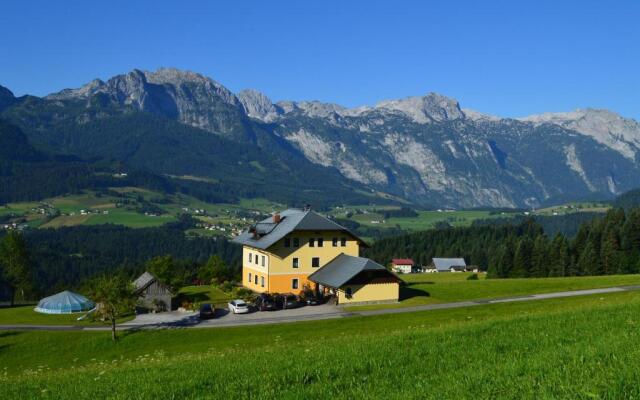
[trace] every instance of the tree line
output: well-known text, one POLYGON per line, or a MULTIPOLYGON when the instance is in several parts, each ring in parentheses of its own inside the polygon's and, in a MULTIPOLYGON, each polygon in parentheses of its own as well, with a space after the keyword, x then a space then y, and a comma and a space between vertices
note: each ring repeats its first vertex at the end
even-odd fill
POLYGON ((379 262, 388 263, 394 257, 410 257, 420 264, 430 264, 432 257, 464 257, 468 264, 475 265, 488 272, 488 277, 501 278, 569 276, 640 273, 640 208, 627 210, 616 208, 602 216, 583 223, 572 239, 558 232, 552 237, 548 237, 541 225, 531 218, 512 225, 490 225, 427 231, 379 240, 366 250, 366 255, 379 262))

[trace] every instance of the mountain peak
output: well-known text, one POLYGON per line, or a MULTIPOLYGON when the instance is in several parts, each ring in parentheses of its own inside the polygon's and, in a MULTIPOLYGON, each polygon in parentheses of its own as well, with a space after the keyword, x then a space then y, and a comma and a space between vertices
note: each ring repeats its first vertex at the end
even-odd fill
POLYGON ((440 122, 448 120, 464 119, 464 115, 457 100, 432 92, 424 96, 414 96, 396 100, 390 100, 382 101, 376 104, 375 108, 398 111, 408 116, 415 122, 420 123, 440 122))
POLYGON ((4 110, 7 107, 11 105, 16 102, 16 99, 14 95, 9 89, 4 87, 0 85, 0 111, 4 110))
POLYGON ((246 114, 251 117, 267 122, 271 122, 276 119, 279 114, 278 109, 268 97, 259 91, 252 89, 244 89, 237 94, 237 97, 244 108, 246 114))
POLYGON ((547 123, 558 125, 590 137, 612 149, 617 151, 630 160, 635 160, 640 144, 640 122, 625 118, 614 112, 605 109, 585 108, 568 112, 546 113, 519 118, 519 120, 532 123, 536 125, 547 123))

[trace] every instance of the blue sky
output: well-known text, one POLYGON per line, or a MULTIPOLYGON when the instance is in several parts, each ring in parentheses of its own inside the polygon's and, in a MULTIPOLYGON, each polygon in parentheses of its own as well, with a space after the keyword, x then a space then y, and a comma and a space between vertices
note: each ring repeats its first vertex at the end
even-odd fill
POLYGON ((518 116, 548 111, 566 111, 581 107, 607 108, 640 120, 640 1, 457 1, 453 2, 401 1, 148 1, 7 1, 0 3, 0 83, 18 94, 42 95, 68 87, 76 87, 97 77, 103 79, 135 68, 152 70, 165 65, 196 71, 212 77, 234 91, 250 87, 262 91, 274 100, 318 100, 354 106, 434 91, 458 99, 462 106, 502 116, 518 116))

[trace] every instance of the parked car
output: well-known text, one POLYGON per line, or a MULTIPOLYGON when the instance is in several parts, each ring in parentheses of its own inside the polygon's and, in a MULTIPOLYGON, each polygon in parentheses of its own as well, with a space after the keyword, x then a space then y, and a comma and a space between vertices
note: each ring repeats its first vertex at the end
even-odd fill
POLYGON ((212 304, 208 303, 205 303, 200 306, 199 317, 201 320, 206 319, 210 319, 215 318, 215 308, 212 304))
POLYGON ((308 305, 309 305, 313 306, 322 304, 324 300, 323 296, 313 291, 309 290, 302 293, 302 301, 308 305))
POLYGON ((279 295, 276 301, 278 308, 287 309, 291 309, 300 307, 301 305, 299 297, 293 294, 283 294, 279 295))
POLYGON ((249 306, 245 301, 240 299, 236 299, 229 302, 228 305, 229 311, 233 313, 234 314, 241 314, 248 313, 249 311, 249 306))
POLYGON ((277 309, 276 304, 274 297, 268 294, 262 293, 257 296, 254 305, 258 311, 274 311, 277 309))

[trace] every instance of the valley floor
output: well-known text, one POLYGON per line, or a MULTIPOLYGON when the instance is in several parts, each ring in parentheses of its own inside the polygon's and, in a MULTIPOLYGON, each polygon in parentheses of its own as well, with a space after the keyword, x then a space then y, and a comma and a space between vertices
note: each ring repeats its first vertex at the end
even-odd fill
POLYGON ((640 292, 623 292, 568 298, 497 304, 474 307, 289 324, 198 330, 167 330, 122 332, 119 342, 111 343, 108 332, 0 332, 0 398, 29 398, 315 398, 338 397, 401 399, 414 398, 637 398, 640 394, 640 373, 636 367, 640 354, 637 344, 640 339, 640 292))

